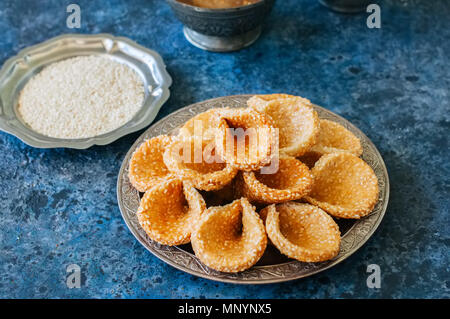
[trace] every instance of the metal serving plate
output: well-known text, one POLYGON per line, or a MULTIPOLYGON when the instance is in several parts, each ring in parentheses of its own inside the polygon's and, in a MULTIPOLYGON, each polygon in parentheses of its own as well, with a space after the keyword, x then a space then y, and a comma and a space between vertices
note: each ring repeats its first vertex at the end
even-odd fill
POLYGON ((246 102, 250 95, 241 95, 218 98, 197 103, 178 110, 154 124, 139 137, 129 150, 123 162, 118 176, 117 193, 119 206, 123 217, 128 227, 141 244, 157 257, 176 268, 194 275, 212 280, 243 284, 261 284, 288 281, 312 275, 334 266, 348 257, 361 247, 373 234, 383 218, 387 207, 389 195, 389 180, 387 170, 380 154, 372 142, 359 129, 343 118, 319 106, 313 105, 320 118, 327 119, 340 123, 360 138, 363 148, 362 158, 372 167, 378 179, 380 193, 378 202, 372 212, 367 216, 359 220, 337 220, 342 236, 340 252, 333 260, 317 263, 305 263, 289 259, 283 256, 270 245, 257 265, 243 272, 232 274, 215 271, 202 264, 192 251, 190 244, 186 245, 173 247, 161 245, 151 240, 139 225, 136 214, 140 200, 140 194, 131 185, 128 178, 128 166, 132 154, 143 141, 162 134, 169 134, 193 116, 212 108, 221 107, 246 107, 246 102))
POLYGON ((15 56, 6 61, 0 71, 0 129, 17 137, 27 144, 39 148, 51 148, 62 147, 80 149, 84 149, 94 145, 106 145, 123 136, 141 129, 147 126, 153 121, 162 105, 166 102, 170 94, 169 88, 173 81, 167 72, 163 61, 159 54, 123 37, 116 37, 106 34, 89 35, 73 34, 68 34, 53 38, 37 45, 29 47, 21 51, 15 56), (54 62, 77 56, 85 55, 101 55, 127 65, 135 70, 140 76, 144 84, 145 98, 142 107, 132 120, 120 127, 107 133, 93 137, 78 139, 62 139, 45 136, 32 130, 21 118, 17 110, 18 98, 21 90, 30 78, 41 71, 44 67, 54 62))

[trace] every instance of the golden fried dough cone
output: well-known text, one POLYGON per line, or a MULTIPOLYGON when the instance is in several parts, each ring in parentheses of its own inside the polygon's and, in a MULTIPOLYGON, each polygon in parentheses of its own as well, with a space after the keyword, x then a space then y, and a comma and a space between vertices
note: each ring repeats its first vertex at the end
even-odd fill
MULTIPOLYGON (((274 204, 270 204, 272 205, 266 206, 263 208, 259 209, 259 211, 258 213, 262 221, 265 226, 266 224, 267 217, 269 210, 268 208, 274 204)), ((273 244, 270 239, 271 238, 268 238, 267 245, 273 246, 273 244)), ((267 231, 266 229, 266 233, 267 235, 267 231)))
POLYGON ((237 174, 238 169, 229 164, 223 163, 218 155, 216 157, 214 140, 208 141, 198 138, 183 138, 179 139, 175 139, 173 143, 169 145, 164 153, 164 162, 170 171, 174 174, 185 180, 190 180, 197 189, 208 191, 220 189, 229 184, 237 174))
POLYGON ((306 165, 311 169, 320 158, 323 155, 313 152, 310 151, 301 156, 297 157, 297 159, 306 165))
POLYGON ((291 202, 281 204, 268 206, 262 214, 267 215, 266 222, 266 229, 268 236, 273 244, 278 248, 280 252, 289 257, 304 262, 318 262, 331 259, 339 253, 340 245, 340 232, 338 226, 331 217, 318 207, 307 204, 291 202))
POLYGON ((279 159, 278 164, 279 168, 274 174, 263 174, 258 171, 250 172, 242 172, 238 177, 235 184, 235 191, 238 196, 242 196, 247 198, 252 202, 263 204, 280 203, 299 199, 308 194, 312 187, 313 183, 313 177, 307 166, 293 157, 285 155, 281 155, 279 159))
POLYGON ((313 108, 309 100, 299 97, 293 97, 295 98, 277 99, 264 104, 256 105, 253 108, 268 115, 272 118, 275 127, 279 129, 279 148, 281 153, 293 156, 299 156, 305 153, 316 143, 320 128, 319 119, 317 113, 313 108))
POLYGON ((218 153, 226 163, 230 164, 239 169, 247 171, 256 170, 267 164, 270 160, 273 145, 275 141, 274 129, 271 118, 264 114, 249 108, 237 108, 233 109, 225 108, 220 111, 220 117, 218 123, 218 132, 216 138, 216 144, 218 153))
POLYGON ((264 95, 256 95, 252 97, 247 101, 247 105, 258 110, 258 109, 263 108, 270 102, 274 100, 290 98, 295 98, 295 96, 286 94, 268 94, 264 95))
POLYGON ((320 157, 326 154, 341 152, 349 152, 357 156, 361 156, 363 151, 360 141, 354 134, 340 124, 329 120, 321 119, 320 122, 320 130, 316 144, 306 153, 297 158, 311 168, 313 167, 320 157))
POLYGON ((320 123, 320 131, 318 137, 317 143, 310 149, 310 152, 315 153, 321 155, 339 152, 349 152, 357 156, 361 156, 363 151, 360 140, 351 132, 343 126, 335 122, 321 118, 320 123))
POLYGON ((207 207, 216 206, 222 206, 228 204, 232 202, 236 199, 234 195, 234 183, 232 180, 232 182, 221 189, 220 190, 212 191, 202 191, 201 193, 203 197, 205 200, 207 207))
POLYGON ((205 203, 202 197, 190 182, 183 182, 177 178, 171 178, 159 182, 146 192, 141 200, 140 206, 137 212, 138 221, 150 238, 155 241, 162 244, 171 246, 189 243, 192 232, 206 207, 205 203))
POLYGON ((163 161, 163 154, 165 149, 172 141, 172 137, 164 135, 160 135, 142 143, 137 150, 133 154, 129 166, 129 179, 134 188, 141 192, 144 192, 153 186, 157 182, 166 178, 170 173, 163 161))
POLYGON ((258 212, 258 213, 264 224, 265 225, 267 218, 268 213, 269 211, 269 207, 273 206, 275 204, 271 204, 271 205, 265 207, 258 212))
POLYGON ((350 153, 333 153, 322 156, 311 171, 314 177, 314 184, 310 193, 304 197, 308 202, 321 208, 333 216, 341 218, 349 218, 358 219, 370 213, 373 209, 378 199, 379 190, 377 178, 371 167, 360 158, 350 153))
POLYGON ((185 123, 180 130, 179 134, 185 137, 189 137, 200 138, 207 140, 211 140, 215 138, 217 120, 219 113, 221 109, 217 108, 214 108, 196 115, 185 123))
POLYGON ((216 207, 212 207, 206 210, 199 222, 198 225, 191 238, 192 247, 196 255, 204 264, 213 269, 220 271, 233 273, 243 271, 253 266, 261 257, 266 249, 267 241, 265 229, 262 221, 250 203, 244 198, 243 198, 225 206, 216 207))

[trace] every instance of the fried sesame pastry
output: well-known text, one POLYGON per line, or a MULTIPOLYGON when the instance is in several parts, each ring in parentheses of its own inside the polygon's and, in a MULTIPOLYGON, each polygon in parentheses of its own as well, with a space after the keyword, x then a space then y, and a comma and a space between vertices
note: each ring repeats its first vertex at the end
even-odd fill
POLYGON ((250 202, 265 204, 280 203, 299 199, 308 194, 312 188, 313 182, 313 177, 307 166, 295 158, 287 155, 281 155, 278 160, 278 169, 274 172, 270 174, 264 174, 260 171, 244 172, 240 173, 235 184, 235 191, 238 196, 242 196, 248 198, 250 202))
POLYGON ((173 141, 167 148, 163 156, 164 162, 168 168, 173 174, 178 176, 185 180, 190 180, 197 189, 208 191, 220 189, 231 182, 239 170, 231 165, 223 162, 219 156, 216 156, 215 149, 215 144, 214 140, 207 141, 199 138, 181 138, 173 141))
POLYGON ((186 137, 201 138, 207 140, 214 140, 217 128, 216 126, 217 122, 217 118, 219 117, 220 108, 214 108, 196 115, 190 119, 183 125, 179 131, 179 135, 186 137))
POLYGON ((272 118, 275 127, 279 129, 279 148, 281 153, 293 156, 299 156, 305 153, 316 143, 320 128, 318 114, 313 108, 309 100, 299 97, 282 99, 276 99, 264 104, 252 106, 253 108, 268 115, 272 118))
POLYGON ((172 141, 172 137, 164 135, 159 135, 161 136, 154 137, 142 143, 132 155, 129 166, 129 179, 134 188, 135 188, 140 192, 144 192, 150 188, 157 182, 166 178, 170 173, 163 160, 163 154, 165 149, 172 141))
POLYGON ((231 182, 231 183, 223 187, 222 189, 214 191, 200 191, 200 192, 204 199, 206 203, 207 207, 216 206, 222 206, 228 204, 232 202, 236 199, 234 195, 234 181, 231 182))
POLYGON ((295 98, 295 96, 287 94, 268 94, 264 95, 256 95, 251 97, 247 102, 248 106, 258 110, 258 109, 263 108, 270 102, 274 100, 290 98, 295 98))
POLYGON ((272 121, 270 117, 264 114, 250 108, 223 108, 220 113, 220 117, 218 121, 218 132, 216 139, 217 152, 225 162, 241 170, 247 171, 256 170, 264 166, 269 162, 275 142, 275 133, 272 121))
POLYGON ((311 192, 303 198, 310 203, 319 207, 335 217, 358 219, 369 214, 373 209, 378 199, 379 190, 377 178, 371 167, 360 158, 350 153, 338 153, 326 154, 319 159, 311 171, 314 177, 314 184, 311 192))
POLYGON ((321 209, 312 205, 294 202, 289 202, 277 205, 273 204, 265 208, 266 222, 266 230, 269 238, 282 254, 302 262, 319 262, 328 260, 333 258, 339 253, 340 245, 340 232, 338 226, 332 218, 321 209))
POLYGON ((219 271, 232 273, 243 271, 253 266, 262 257, 267 245, 267 239, 265 229, 262 221, 252 205, 244 197, 227 205, 218 207, 212 207, 206 210, 202 216, 195 231, 192 235, 191 241, 193 249, 197 257, 206 265, 211 268, 219 271))
POLYGON ((363 152, 362 146, 360 140, 351 132, 342 125, 332 121, 324 119, 320 119, 320 131, 318 137, 317 143, 312 147, 308 153, 314 153, 320 156, 327 154, 339 152, 349 152, 357 156, 361 156, 363 152))
POLYGON ((308 152, 301 156, 297 157, 297 159, 306 165, 311 169, 320 158, 322 156, 321 154, 309 151, 308 152))
POLYGON ((269 210, 268 208, 274 204, 270 204, 272 205, 266 206, 260 210, 259 211, 258 213, 264 224, 265 225, 267 218, 267 217, 269 210))
MULTIPOLYGON (((262 220, 264 225, 266 225, 266 222, 269 209, 267 208, 271 205, 268 206, 262 206, 259 210, 257 209, 259 215, 261 219, 262 220)), ((274 246, 270 239, 271 238, 267 238, 267 245, 270 246, 274 246)), ((267 229, 266 231, 266 236, 267 234, 267 229)), ((272 205, 274 204, 270 204, 272 205)))
POLYGON ((138 221, 150 238, 158 243, 171 246, 189 243, 192 232, 206 207, 205 203, 202 197, 190 182, 184 182, 177 178, 169 178, 156 184, 149 190, 143 196, 137 213, 138 221))

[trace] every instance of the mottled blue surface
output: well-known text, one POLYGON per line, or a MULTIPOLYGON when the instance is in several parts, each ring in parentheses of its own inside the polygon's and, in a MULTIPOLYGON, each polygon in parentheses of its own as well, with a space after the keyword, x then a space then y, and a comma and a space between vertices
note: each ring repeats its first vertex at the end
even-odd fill
POLYGON ((344 15, 331 12, 313 0, 279 0, 270 17, 260 40, 250 48, 231 54, 208 53, 191 46, 183 37, 180 24, 163 0, 104 1, 25 1, 1 0, 0 5, 0 64, 23 48, 64 33, 74 32, 65 26, 66 6, 74 2, 82 7, 82 27, 80 33, 109 33, 128 37, 161 53, 174 80, 170 101, 161 110, 158 119, 187 104, 219 96, 246 93, 283 92, 302 95, 350 120, 369 136, 383 155, 389 171, 391 183, 391 199, 386 216, 377 232, 361 250, 334 268, 309 278, 287 283, 259 286, 245 286, 217 283, 185 274, 158 260, 136 241, 123 222, 117 205, 115 186, 120 164, 130 146, 141 132, 129 135, 109 145, 80 151, 64 149, 42 150, 29 147, 14 137, 0 132, 0 298, 71 298, 76 297, 137 298, 216 298, 348 298, 450 297, 449 250, 450 237, 449 208, 449 174, 450 5, 449 1, 384 1, 382 5, 382 29, 368 29, 365 25, 366 15, 344 15), (69 290, 66 286, 66 267, 73 262, 82 266, 82 288, 69 290), (366 287, 366 266, 373 263, 381 265, 382 285, 379 290, 366 287))

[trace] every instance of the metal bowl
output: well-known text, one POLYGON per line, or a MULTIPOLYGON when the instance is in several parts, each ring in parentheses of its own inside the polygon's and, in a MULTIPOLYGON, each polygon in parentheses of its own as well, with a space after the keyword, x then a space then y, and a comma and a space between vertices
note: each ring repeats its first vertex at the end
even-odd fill
POLYGON ((360 12, 365 11, 367 6, 373 2, 372 0, 319 0, 320 3, 334 11, 342 13, 356 13, 360 12))
POLYGON ((75 34, 67 34, 24 49, 15 56, 6 61, 0 71, 0 130, 14 135, 30 146, 41 148, 51 148, 62 147, 80 149, 84 149, 94 145, 106 145, 125 135, 139 130, 149 125, 155 118, 160 108, 170 96, 169 87, 173 81, 167 72, 163 61, 159 54, 123 37, 116 37, 106 34, 89 35, 75 34), (43 135, 31 129, 22 119, 17 110, 19 94, 22 89, 31 78, 49 64, 73 57, 84 55, 101 55, 127 65, 136 71, 140 76, 144 84, 145 97, 142 107, 132 119, 121 127, 107 133, 89 138, 75 139, 60 139, 43 135))
POLYGON ((139 223, 136 215, 140 202, 140 193, 134 189, 128 178, 129 163, 133 153, 139 146, 144 141, 158 135, 170 133, 174 131, 195 115, 213 108, 222 107, 246 107, 246 102, 252 95, 239 95, 218 98, 197 103, 178 110, 149 127, 136 141, 131 147, 124 159, 118 176, 117 187, 118 204, 123 217, 128 227, 138 241, 157 257, 172 266, 187 273, 212 280, 226 282, 242 284, 260 284, 273 283, 293 280, 309 276, 333 267, 347 258, 359 249, 372 236, 384 217, 389 199, 389 179, 386 167, 378 150, 366 135, 348 121, 336 114, 319 106, 313 105, 320 118, 334 121, 344 126, 360 139, 363 147, 362 159, 373 169, 377 177, 379 186, 379 199, 372 212, 367 216, 358 220, 349 220, 341 219, 337 220, 342 237, 339 255, 331 260, 317 263, 306 263, 293 260, 283 256, 273 247, 269 245, 261 260, 253 267, 243 272, 237 273, 225 273, 216 271, 202 264, 193 252, 190 244, 179 246, 169 246, 161 245, 149 238, 139 223))
POLYGON ((250 45, 256 41, 261 33, 263 21, 269 13, 275 1, 276 0, 262 0, 254 4, 240 7, 225 9, 213 9, 197 7, 173 0, 166 0, 174 12, 176 16, 184 25, 184 34, 188 41, 201 49, 218 52, 226 52, 238 50, 250 45))

